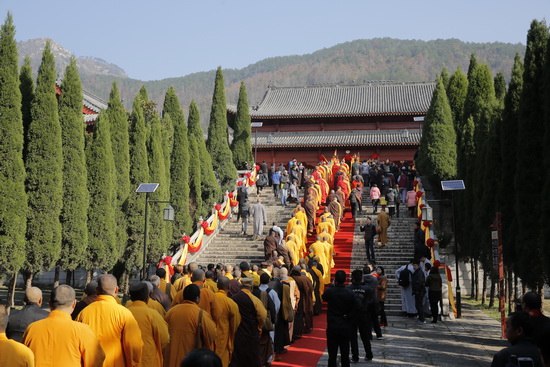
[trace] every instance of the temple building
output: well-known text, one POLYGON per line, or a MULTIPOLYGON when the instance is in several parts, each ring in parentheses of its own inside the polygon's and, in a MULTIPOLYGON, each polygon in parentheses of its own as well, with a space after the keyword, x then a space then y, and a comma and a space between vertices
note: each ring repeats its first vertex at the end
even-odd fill
MULTIPOLYGON (((91 133, 93 130, 93 125, 97 120, 100 112, 107 108, 107 102, 103 100, 84 90, 82 90, 83 98, 83 105, 82 110, 83 116, 83 120, 86 126, 86 131, 91 133)), ((60 90, 61 81, 56 81, 56 95, 58 99, 61 94, 61 88, 60 90)))
MULTIPOLYGON (((436 82, 397 82, 377 81, 358 84, 331 84, 296 87, 269 87, 262 101, 250 110, 252 125, 252 146, 257 156, 256 162, 264 160, 269 163, 286 163, 294 158, 308 166, 312 166, 325 156, 329 160, 336 150, 341 159, 348 149, 352 155, 358 154, 361 159, 389 159, 393 161, 412 160, 419 146, 424 116, 428 110, 436 82)), ((236 113, 236 106, 228 106, 228 114, 231 119, 236 113)))

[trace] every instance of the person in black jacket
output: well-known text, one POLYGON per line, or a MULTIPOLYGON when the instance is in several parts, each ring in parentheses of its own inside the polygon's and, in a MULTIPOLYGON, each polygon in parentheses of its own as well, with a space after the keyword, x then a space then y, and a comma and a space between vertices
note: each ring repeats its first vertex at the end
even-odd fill
POLYGON ((349 351, 350 345, 349 346, 350 323, 354 313, 360 306, 356 297, 353 291, 345 287, 346 273, 339 269, 335 274, 334 282, 334 286, 326 289, 322 296, 323 301, 328 302, 327 319, 327 347, 329 356, 328 363, 328 367, 336 367, 336 361, 339 348, 340 349, 341 361, 341 367, 350 367, 349 351))
POLYGON ((361 220, 360 225, 360 232, 364 232, 364 236, 366 252, 368 261, 375 261, 374 248, 374 238, 376 235, 376 228, 372 221, 370 217, 367 217, 365 225, 361 220))
POLYGON ((16 341, 21 342, 24 333, 28 325, 36 321, 42 320, 48 316, 49 312, 40 308, 42 305, 42 291, 36 287, 28 287, 25 292, 25 306, 20 310, 12 310, 11 312, 6 330, 7 337, 16 341))
POLYGON ((373 359, 373 355, 370 341, 372 324, 368 312, 368 305, 367 300, 374 297, 373 290, 362 282, 363 272, 358 269, 353 271, 351 275, 352 283, 347 287, 354 292, 355 296, 359 299, 360 307, 355 314, 351 321, 350 338, 351 350, 352 356, 351 361, 355 363, 359 361, 357 334, 358 329, 366 353, 365 360, 369 361, 373 359))
POLYGON ((420 264, 419 260, 414 260, 413 265, 414 273, 413 273, 411 282, 412 288, 412 292, 415 299, 415 307, 417 311, 418 315, 418 323, 425 323, 425 320, 423 306, 423 302, 426 291, 425 284, 425 276, 424 271, 420 268, 420 264))

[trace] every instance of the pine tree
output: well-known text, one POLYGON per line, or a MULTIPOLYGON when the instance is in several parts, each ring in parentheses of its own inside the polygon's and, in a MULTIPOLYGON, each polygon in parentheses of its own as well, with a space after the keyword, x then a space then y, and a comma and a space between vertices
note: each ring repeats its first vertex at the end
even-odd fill
POLYGON ((510 267, 516 267, 516 261, 519 250, 517 247, 516 236, 517 220, 514 214, 514 200, 510 200, 510 185, 513 181, 515 177, 517 164, 517 143, 520 99, 523 87, 523 65, 520 55, 516 53, 511 74, 511 78, 505 98, 504 105, 502 128, 500 136, 501 146, 501 160, 502 164, 500 168, 501 181, 499 192, 500 205, 502 216, 503 247, 505 264, 510 267))
MULTIPOLYGON (((19 89, 20 89, 22 98, 21 101, 21 108, 23 120, 23 129, 24 135, 22 136, 27 136, 28 132, 28 128, 32 119, 31 114, 31 107, 32 101, 34 97, 34 82, 32 74, 32 69, 30 57, 26 55, 23 66, 21 67, 19 79, 20 83, 19 89)), ((26 142, 24 142, 23 155, 26 156, 26 142)))
POLYGON ((21 109, 21 93, 19 89, 18 72, 18 54, 12 15, 8 13, 5 21, 0 30, 0 162, 0 223, 0 271, 16 274, 23 265, 25 257, 25 236, 27 221, 27 197, 25 191, 25 168, 23 162, 23 123, 21 109))
MULTIPOLYGON (((150 194, 150 200, 168 201, 169 191, 166 182, 166 174, 164 164, 163 150, 161 145, 162 131, 158 114, 155 114, 151 127, 151 132, 148 144, 148 154, 149 176, 150 182, 159 183, 159 186, 155 192, 150 194)), ((167 204, 151 203, 149 213, 149 221, 147 259, 147 263, 157 262, 161 254, 166 251, 168 244, 166 237, 165 223, 163 219, 163 209, 167 204)))
POLYGON ((105 111, 100 113, 100 115, 94 126, 93 138, 86 147, 86 151, 88 171, 88 188, 90 195, 90 204, 88 214, 88 227, 89 245, 87 270, 98 268, 110 271, 118 259, 118 247, 116 243, 116 223, 115 212, 117 191, 115 187, 116 183, 115 167, 110 133, 111 131, 110 122, 105 111))
POLYGON ((236 168, 233 162, 232 152, 229 147, 228 138, 227 111, 227 106, 225 92, 224 78, 221 67, 218 67, 216 74, 214 90, 211 109, 210 122, 208 129, 208 139, 206 145, 211 156, 213 166, 216 167, 215 172, 218 181, 223 191, 234 189, 234 183, 237 177, 236 168))
POLYGON ((461 70, 459 66, 454 74, 450 78, 447 90, 447 95, 453 118, 454 127, 457 134, 457 145, 460 145, 460 133, 463 123, 463 119, 464 105, 466 98, 468 85, 468 81, 465 74, 461 70))
POLYGON ((235 121, 235 127, 233 140, 231 145, 231 149, 233 156, 233 164, 238 167, 243 164, 243 162, 253 162, 251 139, 251 119, 249 109, 248 98, 244 82, 243 80, 241 83, 235 121))
POLYGON ((527 186, 538 190, 544 186, 543 176, 535 173, 540 170, 540 155, 544 148, 543 143, 543 137, 545 132, 544 119, 544 100, 543 95, 544 77, 543 73, 548 35, 548 29, 544 21, 533 20, 527 36, 527 42, 524 60, 523 88, 521 98, 519 114, 518 139, 518 150, 515 183, 515 209, 515 214, 518 220, 517 233, 517 241, 529 245, 529 251, 520 251, 519 277, 530 287, 537 288, 543 284, 544 268, 541 262, 534 262, 533 259, 542 259, 542 245, 539 241, 538 234, 541 225, 540 214, 543 210, 540 200, 530 200, 526 198, 525 191, 518 188, 527 186))
POLYGON ((132 192, 128 199, 128 240, 124 256, 126 271, 133 272, 137 268, 141 268, 143 260, 144 221, 145 209, 145 199, 142 194, 138 194, 133 192, 140 184, 149 182, 149 171, 147 149, 146 130, 141 98, 138 93, 133 102, 133 108, 130 120, 129 134, 130 164, 130 185, 132 192))
POLYGON ((443 83, 443 78, 439 77, 435 90, 434 90, 430 106, 425 118, 422 137, 420 145, 418 161, 420 170, 424 174, 428 175, 433 182, 438 182, 442 180, 448 180, 456 177, 456 135, 453 124, 451 111, 443 83))
MULTIPOLYGON (((202 206, 198 212, 198 216, 206 216, 214 203, 219 202, 222 198, 222 192, 220 186, 217 181, 214 172, 212 158, 204 140, 204 135, 201 127, 199 111, 194 101, 191 101, 188 124, 189 136, 189 145, 197 145, 198 156, 200 167, 201 189, 202 206)), ((189 165, 193 165, 192 161, 189 165)))
POLYGON ((50 268, 59 257, 61 248, 61 226, 60 219, 63 193, 62 174, 63 161, 61 131, 59 120, 55 86, 56 74, 54 57, 51 51, 50 42, 46 43, 38 73, 35 96, 31 106, 32 120, 28 130, 26 159, 28 204, 29 208, 27 224, 27 245, 26 270, 29 275, 50 268))
MULTIPOLYGON (((200 128, 200 117, 198 109, 194 101, 192 101, 189 108, 188 125, 189 158, 189 206, 191 218, 195 222, 197 221, 202 212, 203 207, 201 181, 202 182, 201 173, 202 161, 199 154, 199 145, 195 138, 191 127, 195 126, 194 130, 200 128)), ((202 135, 202 129, 200 133, 202 135)))
POLYGON ((62 234, 62 241, 61 254, 58 264, 61 268, 72 271, 85 262, 86 252, 88 245, 87 216, 89 197, 87 182, 87 173, 84 136, 84 126, 82 112, 82 87, 75 57, 72 57, 69 65, 67 66, 61 87, 61 95, 59 99, 59 119, 61 127, 63 149, 63 206, 61 214, 62 234))
POLYGON ((189 208, 190 182, 189 170, 190 148, 188 137, 188 130, 185 122, 184 115, 174 89, 170 87, 166 94, 163 109, 163 120, 170 120, 173 127, 173 146, 170 159, 171 182, 170 189, 170 198, 174 211, 173 234, 172 243, 176 242, 183 232, 191 233, 193 224, 189 208))
POLYGON ((107 109, 105 112, 110 125, 111 140, 111 144, 113 152, 115 173, 115 185, 116 196, 115 207, 116 233, 117 257, 122 255, 127 239, 127 214, 128 198, 131 193, 129 173, 129 145, 128 122, 127 115, 121 100, 119 90, 116 82, 113 82, 107 109))

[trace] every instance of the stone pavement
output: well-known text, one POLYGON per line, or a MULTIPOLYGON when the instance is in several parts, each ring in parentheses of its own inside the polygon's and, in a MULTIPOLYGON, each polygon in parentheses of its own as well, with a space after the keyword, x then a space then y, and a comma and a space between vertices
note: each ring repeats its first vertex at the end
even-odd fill
MULTIPOLYGON (((500 338, 500 324, 480 311, 468 305, 463 305, 462 319, 440 322, 431 325, 429 317, 426 324, 417 324, 416 319, 397 316, 388 317, 389 327, 383 328, 384 340, 372 340, 374 359, 368 362, 364 360, 365 353, 359 337, 360 357, 359 363, 351 364, 351 366, 378 366, 382 367, 429 366, 451 367, 490 366, 493 354, 508 345, 507 341, 500 338)), ((328 365, 328 354, 326 349, 317 366, 323 367, 328 365)))

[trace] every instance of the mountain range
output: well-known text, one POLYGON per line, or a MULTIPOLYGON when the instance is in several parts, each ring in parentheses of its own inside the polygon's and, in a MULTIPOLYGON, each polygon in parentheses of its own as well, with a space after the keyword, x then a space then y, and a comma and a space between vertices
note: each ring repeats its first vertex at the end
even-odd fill
MULTIPOLYGON (((236 103, 241 80, 245 82, 251 106, 258 105, 269 86, 292 86, 334 83, 361 83, 367 80, 422 81, 435 80, 445 66, 450 75, 459 67, 466 72, 471 54, 475 54, 478 61, 489 65, 494 75, 500 71, 509 80, 515 54, 525 55, 525 46, 521 44, 499 43, 469 43, 454 39, 440 39, 431 41, 403 40, 388 38, 376 38, 346 42, 308 54, 267 58, 240 69, 224 69, 228 103, 236 103)), ((195 100, 199 108, 203 127, 208 125, 214 82, 215 70, 200 72, 178 77, 146 82, 128 77, 123 68, 98 58, 90 57, 76 57, 84 89, 107 101, 113 80, 117 82, 126 108, 130 111, 133 98, 142 86, 146 86, 149 98, 161 108, 166 90, 173 86, 186 112, 191 100, 195 100)), ((38 69, 46 38, 18 42, 20 62, 22 64, 25 56, 29 55, 35 74, 38 69)), ((62 76, 72 53, 50 39, 58 70, 58 75, 62 76)))

